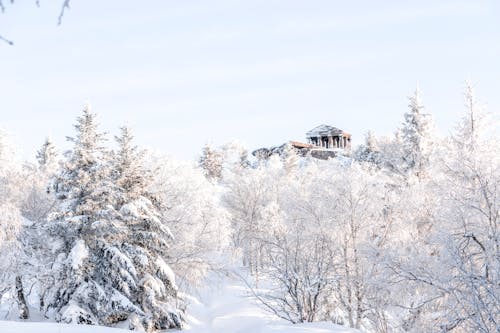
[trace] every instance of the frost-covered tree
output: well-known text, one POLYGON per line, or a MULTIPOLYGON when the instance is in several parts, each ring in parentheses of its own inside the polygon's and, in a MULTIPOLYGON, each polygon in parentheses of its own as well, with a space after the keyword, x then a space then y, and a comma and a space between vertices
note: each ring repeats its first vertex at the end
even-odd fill
POLYGON ((219 202, 219 197, 222 190, 219 185, 208 180, 204 175, 204 171, 191 163, 179 161, 172 158, 161 156, 150 156, 151 164, 155 170, 155 176, 150 187, 151 192, 160 204, 159 209, 163 219, 175 236, 175 240, 170 244, 169 254, 167 262, 177 274, 179 286, 185 289, 198 286, 203 283, 203 279, 209 272, 221 269, 228 257, 226 253, 230 232, 229 220, 226 212, 219 202))
POLYGON ((382 256, 392 232, 387 224, 390 214, 383 214, 387 201, 384 174, 354 163, 344 163, 340 161, 309 161, 291 178, 277 157, 271 157, 268 162, 237 177, 230 185, 225 201, 233 218, 236 246, 240 248, 253 277, 263 276, 272 280, 270 287, 263 291, 252 287, 253 293, 268 310, 280 317, 295 323, 308 321, 331 320, 357 328, 374 326, 378 319, 377 313, 383 313, 388 308, 385 272, 382 262, 374 259, 382 256))
POLYGON ((403 154, 402 158, 404 171, 414 174, 418 177, 423 177, 429 164, 430 155, 432 151, 434 138, 433 131, 433 126, 431 118, 429 114, 423 112, 424 107, 422 103, 419 89, 416 89, 414 95, 409 97, 409 110, 404 115, 404 121, 401 129, 403 149, 403 154))
POLYGON ((248 158, 248 151, 244 144, 237 140, 233 140, 224 144, 221 148, 222 153, 223 157, 223 171, 230 173, 238 172, 251 166, 251 164, 248 158))
POLYGON ((207 144, 202 150, 202 154, 199 160, 199 166, 204 170, 205 176, 209 179, 214 180, 218 180, 222 177, 223 160, 223 156, 221 152, 211 146, 207 144))
POLYGON ((52 284, 47 286, 44 302, 46 311, 55 312, 55 317, 58 321, 78 323, 109 325, 121 318, 120 314, 133 312, 134 308, 132 304, 121 301, 122 295, 117 287, 108 282, 109 272, 104 270, 107 264, 104 252, 110 238, 123 232, 123 227, 115 222, 116 212, 113 208, 114 192, 107 152, 104 146, 104 134, 99 132, 95 114, 86 105, 81 116, 77 117, 76 130, 76 137, 67 139, 73 143, 73 150, 66 152, 66 160, 54 181, 54 192, 58 202, 57 207, 50 217, 48 228, 54 244, 52 252, 56 254, 56 259, 49 272, 53 277, 52 284))
POLYGON ((267 310, 281 318, 294 323, 311 322, 319 320, 329 319, 327 313, 329 308, 325 305, 330 296, 331 284, 333 280, 332 270, 334 263, 328 236, 318 232, 304 232, 304 221, 298 220, 288 226, 288 232, 271 231, 266 240, 262 240, 264 265, 260 270, 267 279, 271 279, 270 288, 263 291, 252 288, 253 294, 267 310))
POLYGON ((45 290, 44 286, 52 282, 52 276, 47 273, 49 267, 55 259, 49 247, 47 246, 45 234, 46 222, 48 215, 55 207, 57 201, 54 195, 49 189, 50 179, 54 176, 57 171, 59 160, 56 150, 50 139, 46 139, 42 147, 38 152, 37 156, 38 164, 25 163, 22 172, 22 184, 21 186, 23 194, 22 200, 20 205, 21 213, 24 218, 24 224, 20 236, 23 241, 22 271, 23 275, 23 280, 31 286, 32 294, 37 293, 39 297, 39 306, 42 310, 44 306, 44 294, 45 290))
POLYGON ((444 264, 440 273, 436 275, 436 284, 445 291, 443 315, 441 319, 441 326, 449 330, 459 330, 483 332, 495 332, 500 324, 500 291, 498 284, 500 277, 500 239, 499 234, 500 210, 500 160, 497 153, 500 149, 498 134, 495 130, 495 120, 488 116, 476 101, 472 87, 467 83, 465 92, 466 110, 451 137, 443 162, 443 176, 437 184, 444 204, 438 216, 440 223, 435 236, 439 249, 441 259, 444 264))
POLYGON ((119 148, 113 155, 113 171, 116 184, 120 190, 121 195, 118 204, 122 204, 136 199, 145 193, 148 186, 152 178, 151 170, 148 170, 144 164, 144 158, 145 152, 139 149, 133 142, 133 137, 132 130, 128 127, 120 127, 120 136, 114 136, 119 148))
POLYGON ((59 165, 59 157, 58 152, 55 146, 50 137, 47 137, 44 142, 41 148, 37 152, 36 158, 40 169, 50 174, 55 172, 59 165))
POLYGON ((496 134, 491 128, 492 121, 487 119, 475 100, 471 87, 466 86, 466 112, 453 133, 439 152, 439 158, 434 159, 435 165, 428 181, 408 184, 401 192, 401 223, 398 227, 407 237, 401 237, 399 246, 395 243, 393 254, 395 262, 390 265, 396 276, 402 283, 398 284, 401 297, 394 303, 407 311, 394 315, 395 321, 400 321, 399 329, 408 331, 479 332, 497 332, 500 310, 498 303, 500 296, 497 282, 500 262, 498 255, 498 228, 499 206, 498 193, 500 174, 500 164, 496 153, 500 148, 496 134))
POLYGON ((368 162, 381 167, 382 166, 383 158, 381 153, 379 149, 377 139, 372 131, 368 131, 365 135, 365 143, 359 146, 353 154, 353 158, 359 161, 368 162))
POLYGON ((227 191, 223 199, 224 203, 231 215, 231 221, 233 228, 233 244, 242 251, 242 256, 243 264, 248 267, 250 271, 258 281, 263 259, 263 252, 262 241, 274 227, 269 223, 276 220, 267 218, 266 212, 268 208, 275 205, 278 193, 277 188, 282 185, 281 181, 286 174, 283 169, 282 163, 278 156, 271 156, 265 163, 261 163, 256 169, 251 168, 232 173, 228 173, 225 180, 225 184, 227 191))
POLYGON ((59 157, 56 149, 50 138, 46 138, 42 146, 38 151, 36 156, 38 165, 25 164, 24 171, 26 187, 26 195, 22 204, 22 210, 23 216, 33 222, 45 222, 47 216, 54 207, 55 203, 55 198, 49 187, 49 183, 51 179, 55 174, 59 166, 59 157))
POLYGON ((112 284, 120 286, 121 293, 137 309, 129 319, 130 328, 136 329, 157 330, 171 328, 180 328, 182 324, 182 314, 178 308, 178 292, 174 274, 167 262, 170 256, 169 243, 174 237, 166 224, 159 210, 161 205, 158 201, 158 197, 149 192, 149 185, 151 181, 151 172, 144 164, 144 152, 138 149, 133 143, 133 138, 130 128, 122 127, 120 136, 115 137, 119 147, 113 158, 114 179, 118 192, 116 208, 119 212, 119 219, 123 224, 126 234, 120 239, 115 239, 105 248, 104 255, 109 258, 110 265, 107 270, 113 272, 112 284))
POLYGON ((19 317, 22 319, 27 319, 29 315, 28 309, 24 294, 21 277, 19 256, 22 255, 22 245, 19 240, 19 235, 22 229, 22 218, 18 208, 11 203, 1 200, 0 203, 0 304, 2 304, 3 296, 9 293, 14 296, 13 299, 17 299, 19 311, 19 317))
MULTIPOLYGON (((257 282, 253 286, 249 283, 254 296, 258 299, 265 309, 278 316, 293 323, 309 322, 328 319, 328 308, 325 304, 331 295, 331 290, 333 262, 333 255, 329 236, 319 228, 315 220, 306 218, 303 209, 306 205, 302 199, 309 194, 307 181, 299 176, 296 177, 272 177, 266 180, 269 184, 265 201, 261 202, 257 210, 261 229, 254 230, 250 235, 253 246, 245 251, 253 256, 247 255, 250 259, 254 257, 258 259, 253 270, 254 275, 260 274, 267 279, 271 279, 271 283, 263 290, 258 289, 257 282)), ((271 169, 270 173, 275 175, 275 170, 271 169)), ((280 166, 275 164, 273 168, 280 166)), ((282 170, 285 176, 286 171, 282 170)))
POLYGON ((289 143, 287 143, 284 148, 281 156, 283 163, 284 168, 288 174, 292 173, 298 170, 300 163, 300 159, 295 148, 289 143))
POLYGON ((29 317, 29 313, 23 283, 23 268, 22 264, 24 259, 21 235, 23 227, 23 219, 21 215, 20 207, 22 199, 23 179, 15 154, 15 150, 6 133, 0 129, 0 305, 2 302, 4 294, 10 294, 10 299, 17 303, 19 312, 19 318, 26 319, 29 317))
POLYGON ((127 320, 130 328, 151 331, 182 326, 180 316, 176 306, 176 289, 174 273, 164 261, 168 247, 168 240, 173 237, 147 194, 146 187, 149 180, 147 171, 142 164, 141 152, 133 145, 131 131, 125 127, 117 140, 119 148, 113 155, 104 148, 104 135, 97 130, 96 116, 86 107, 75 125, 77 136, 69 139, 74 145, 54 182, 54 190, 59 202, 57 210, 52 214, 49 229, 56 245, 53 251, 58 255, 50 271, 54 278, 53 284, 48 286, 45 298, 46 310, 55 312, 55 318, 60 321, 76 323, 110 325, 127 320))
MULTIPOLYGON (((70 0, 62 0, 61 2, 62 4, 58 19, 58 24, 61 24, 64 13, 66 9, 69 9, 70 0)), ((6 1, 4 1, 0 0, 0 13, 4 13, 6 8, 6 4, 14 4, 14 0, 6 1)), ((11 45, 15 44, 11 40, 7 39, 1 35, 0 36, 0 41, 6 42, 7 44, 11 45)), ((35 2, 39 7, 40 3, 40 0, 39 0, 35 2)))

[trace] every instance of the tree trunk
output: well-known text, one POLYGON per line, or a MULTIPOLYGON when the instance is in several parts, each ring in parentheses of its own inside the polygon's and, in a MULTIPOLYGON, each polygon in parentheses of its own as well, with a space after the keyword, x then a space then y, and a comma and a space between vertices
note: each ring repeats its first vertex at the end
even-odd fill
POLYGON ((19 318, 22 319, 28 319, 29 317, 29 311, 24 294, 24 291, 21 276, 17 275, 15 279, 15 283, 17 298, 19 313, 19 318))

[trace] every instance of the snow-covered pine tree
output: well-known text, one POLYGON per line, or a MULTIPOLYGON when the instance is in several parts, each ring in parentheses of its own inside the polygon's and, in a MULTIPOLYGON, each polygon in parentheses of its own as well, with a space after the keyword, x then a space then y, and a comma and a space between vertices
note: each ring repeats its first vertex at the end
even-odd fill
POLYGON ((491 120, 476 99, 476 95, 473 87, 470 82, 466 82, 464 95, 465 99, 465 106, 466 110, 457 125, 455 131, 452 136, 452 142, 458 152, 469 155, 473 154, 481 147, 481 141, 488 141, 486 136, 490 134, 488 130, 492 124, 486 123, 491 120))
POLYGON ((359 161, 372 163, 376 165, 381 166, 382 160, 381 154, 378 147, 377 139, 371 130, 365 134, 365 143, 361 145, 357 149, 354 154, 354 158, 359 161))
POLYGON ((222 145, 219 151, 221 155, 223 173, 226 172, 238 172, 242 170, 251 166, 251 164, 248 158, 248 150, 240 141, 236 140, 232 140, 222 145))
POLYGON ((119 192, 116 208, 120 213, 120 219, 127 230, 128 237, 115 243, 105 254, 117 265, 110 267, 115 278, 120 280, 119 284, 126 286, 124 291, 129 300, 140 310, 130 317, 129 325, 131 329, 144 329, 148 331, 172 328, 182 328, 182 315, 178 308, 177 287, 175 281, 175 275, 166 262, 168 254, 168 240, 173 238, 169 229, 161 219, 161 215, 154 203, 155 199, 147 191, 148 186, 152 179, 150 171, 144 166, 143 153, 132 143, 133 137, 129 128, 122 127, 120 136, 115 137, 119 147, 113 158, 114 179, 119 192), (132 280, 128 280, 128 274, 123 275, 124 271, 130 272, 132 280))
POLYGON ((433 127, 431 116, 423 112, 424 107, 421 101, 420 92, 417 87, 413 96, 409 96, 409 110, 404 115, 404 119, 403 126, 401 130, 402 134, 403 148, 402 146, 403 154, 402 158, 403 164, 403 170, 412 174, 419 178, 424 176, 429 163, 430 155, 432 151, 433 127))
POLYGON ((199 165, 204 171, 206 178, 212 180, 216 180, 220 179, 222 175, 223 163, 223 155, 216 149, 214 149, 210 144, 206 144, 202 150, 202 154, 199 160, 199 165))
POLYGON ((113 264, 106 255, 109 243, 126 236, 126 229, 116 220, 117 214, 112 205, 115 200, 115 187, 112 181, 108 158, 109 154, 103 146, 104 134, 98 132, 96 118, 87 105, 75 126, 77 134, 75 138, 67 138, 74 143, 73 149, 66 154, 67 158, 60 172, 55 178, 53 186, 58 202, 57 210, 51 214, 48 226, 55 245, 53 251, 56 255, 56 259, 50 271, 53 277, 53 283, 47 289, 45 296, 45 306, 47 311, 53 311, 56 320, 69 323, 77 323, 109 325, 124 319, 132 312, 140 312, 124 295, 122 286, 115 284, 115 277, 111 276, 113 264))
POLYGON ((26 183, 25 196, 21 207, 23 216, 34 223, 45 222, 48 214, 53 209, 55 202, 55 198, 48 187, 50 180, 55 174, 59 165, 59 157, 56 149, 50 138, 46 138, 42 146, 37 152, 36 158, 39 165, 25 164, 24 169, 24 179, 26 183))
POLYGON ((57 150, 50 137, 47 137, 44 142, 41 148, 37 151, 36 160, 37 158, 39 168, 43 171, 49 173, 55 172, 58 166, 59 158, 57 150))

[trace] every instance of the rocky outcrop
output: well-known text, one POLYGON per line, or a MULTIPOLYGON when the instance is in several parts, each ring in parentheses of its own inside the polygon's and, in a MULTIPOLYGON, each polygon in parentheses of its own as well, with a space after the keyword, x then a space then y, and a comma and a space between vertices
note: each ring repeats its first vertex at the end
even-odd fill
POLYGON ((255 150, 251 154, 260 160, 263 159, 267 159, 273 155, 284 156, 287 146, 292 148, 298 156, 306 157, 309 156, 319 159, 326 160, 330 158, 334 158, 340 154, 337 150, 329 149, 325 149, 311 145, 307 144, 292 142, 288 142, 279 146, 275 146, 268 148, 263 147, 255 150))

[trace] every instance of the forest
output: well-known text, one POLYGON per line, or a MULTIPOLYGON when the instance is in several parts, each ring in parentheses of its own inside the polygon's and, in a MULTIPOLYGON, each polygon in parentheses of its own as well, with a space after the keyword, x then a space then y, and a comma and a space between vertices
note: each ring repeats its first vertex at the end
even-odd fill
POLYGON ((301 156, 291 147, 266 159, 256 159, 236 140, 219 146, 205 145, 196 161, 185 161, 137 146, 131 127, 119 127, 114 138, 100 130, 98 115, 87 105, 66 133, 72 148, 62 153, 48 137, 37 152, 36 162, 24 161, 6 131, 0 133, 0 319, 25 320, 35 317, 42 321, 116 327, 148 332, 189 327, 189 297, 212 282, 209 276, 233 273, 244 281, 248 294, 268 313, 289 323, 326 322, 368 332, 498 332, 500 325, 500 153, 500 143, 495 119, 476 98, 472 86, 467 84, 464 90, 464 108, 451 133, 440 136, 417 91, 409 99, 408 109, 402 113, 400 126, 389 136, 379 136, 368 130, 363 144, 326 161, 301 156))

